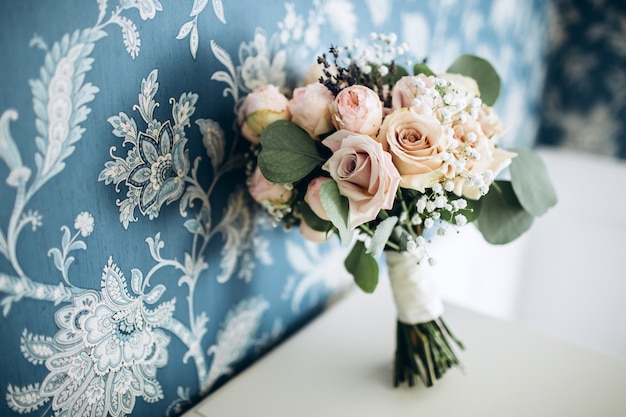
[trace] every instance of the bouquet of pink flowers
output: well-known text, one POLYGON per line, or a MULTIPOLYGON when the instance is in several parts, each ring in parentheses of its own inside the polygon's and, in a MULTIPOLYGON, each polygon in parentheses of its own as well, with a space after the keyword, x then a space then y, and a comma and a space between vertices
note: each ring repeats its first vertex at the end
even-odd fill
POLYGON ((454 345, 462 347, 442 320, 443 306, 428 265, 435 262, 427 255, 426 246, 431 235, 448 227, 461 227, 473 221, 489 243, 502 244, 515 239, 530 227, 534 219, 556 203, 556 197, 542 161, 529 149, 504 150, 497 142, 506 129, 492 108, 500 92, 500 80, 494 68, 484 59, 468 55, 461 56, 444 73, 435 73, 424 63, 414 65, 412 76, 392 58, 403 48, 396 47, 394 35, 376 35, 374 48, 358 51, 331 47, 329 56, 318 57, 319 79, 298 88, 288 97, 270 84, 249 94, 240 106, 238 119, 242 135, 251 142, 248 185, 251 196, 279 223, 298 227, 305 238, 322 243, 336 233, 344 245, 353 245, 344 265, 364 292, 373 292, 377 285, 379 268, 377 260, 384 251, 398 314, 394 383, 408 382, 412 387, 418 375, 428 387, 449 368, 459 364, 454 345), (500 179, 500 175, 507 166, 510 179, 500 179))

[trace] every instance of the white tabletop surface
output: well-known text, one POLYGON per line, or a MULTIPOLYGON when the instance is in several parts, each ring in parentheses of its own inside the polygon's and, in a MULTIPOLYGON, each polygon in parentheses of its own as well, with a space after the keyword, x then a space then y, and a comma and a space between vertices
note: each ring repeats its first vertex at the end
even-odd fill
POLYGON ((392 361, 395 332, 395 313, 388 284, 384 278, 375 293, 370 296, 355 290, 281 345, 230 381, 188 413, 188 417, 240 417, 255 416, 290 417, 409 416, 439 417, 469 416, 526 417, 549 416, 588 416, 599 417, 626 416, 626 361, 571 344, 515 323, 497 320, 451 305, 446 306, 445 318, 452 329, 466 344, 466 350, 461 353, 465 374, 451 368, 431 389, 421 386, 392 388, 392 361))

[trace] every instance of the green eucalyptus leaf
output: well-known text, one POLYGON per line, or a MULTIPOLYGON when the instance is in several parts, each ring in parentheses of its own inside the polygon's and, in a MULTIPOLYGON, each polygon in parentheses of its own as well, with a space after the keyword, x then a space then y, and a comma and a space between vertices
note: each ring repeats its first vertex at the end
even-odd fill
POLYGON ((501 85, 500 78, 493 66, 485 59, 472 55, 462 55, 454 61, 447 71, 449 73, 454 73, 464 75, 472 78, 477 82, 481 98, 484 103, 489 106, 494 105, 500 93, 501 85))
POLYGON ((371 255, 375 258, 378 258, 383 251, 394 229, 394 228, 398 221, 398 216, 387 217, 387 218, 378 224, 371 239, 370 245, 367 253, 371 255))
POLYGON ((269 125, 261 134, 261 141, 262 149, 258 156, 258 165, 265 178, 270 182, 279 184, 299 181, 311 172, 325 160, 319 154, 314 140, 309 136, 307 132, 293 123, 285 120, 280 120, 269 125))
POLYGON ((371 255, 367 253, 364 243, 358 240, 345 260, 344 264, 349 273, 352 275, 358 287, 366 293, 372 293, 378 285, 378 276, 379 268, 376 259, 371 255))
POLYGON ((541 216, 557 203, 557 196, 554 187, 549 178, 547 169, 543 161, 538 154, 529 149, 520 148, 510 150, 517 153, 517 157, 513 158, 510 167, 511 181, 513 189, 521 204, 524 209, 535 216, 541 216))
POLYGON ((496 181, 490 188, 488 194, 482 197, 481 211, 480 215, 475 224, 487 242, 494 244, 506 244, 516 239, 529 229, 533 222, 534 216, 525 210, 521 205, 509 181, 496 181))
POLYGON ((413 67, 413 71, 414 75, 423 74, 427 76, 436 76, 436 74, 424 63, 418 63, 413 67))
POLYGON ((332 223, 337 229, 342 243, 344 247, 351 243, 354 232, 349 227, 349 204, 348 199, 341 195, 340 195, 338 187, 335 181, 325 181, 320 188, 320 201, 332 223))

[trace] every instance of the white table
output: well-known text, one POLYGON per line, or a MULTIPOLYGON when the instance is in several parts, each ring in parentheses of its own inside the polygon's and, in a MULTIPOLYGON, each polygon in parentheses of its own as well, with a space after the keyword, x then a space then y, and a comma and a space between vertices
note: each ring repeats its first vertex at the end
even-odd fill
POLYGON ((466 343, 466 350, 460 354, 466 369, 465 376, 453 368, 430 389, 423 386, 392 388, 392 357, 394 349, 395 313, 387 280, 383 279, 373 296, 354 291, 296 334, 225 385, 188 413, 188 417, 233 417, 266 416, 279 417, 418 416, 429 417, 482 416, 512 417, 563 416, 590 416, 597 417, 626 416, 626 361, 571 344, 515 323, 496 320, 459 307, 448 305, 445 317, 452 330, 466 343))

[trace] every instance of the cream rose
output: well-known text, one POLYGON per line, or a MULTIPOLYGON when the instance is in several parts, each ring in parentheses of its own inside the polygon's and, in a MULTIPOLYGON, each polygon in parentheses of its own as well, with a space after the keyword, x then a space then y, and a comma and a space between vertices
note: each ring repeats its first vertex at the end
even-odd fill
POLYGON ((289 120, 290 116, 288 106, 288 99, 273 85, 268 85, 258 89, 247 95, 241 107, 238 112, 238 121, 241 128, 242 135, 252 143, 259 143, 262 131, 270 124, 278 120, 289 120))
POLYGON ((434 76, 427 76, 423 74, 415 76, 404 76, 393 86, 392 95, 392 109, 397 110, 403 108, 412 108, 416 113, 430 115, 434 113, 434 109, 442 104, 441 98, 435 88, 436 82, 434 76))
POLYGON ((288 106, 292 122, 293 122, 308 132, 311 137, 316 138, 321 135, 329 132, 333 129, 333 125, 331 121, 331 114, 329 106, 335 99, 334 95, 321 83, 317 82, 304 87, 296 88, 293 93, 293 96, 288 106))
MULTIPOLYGON (((471 118, 463 122, 457 121, 452 125, 453 133, 453 137, 459 142, 458 153, 454 153, 457 159, 463 157, 466 161, 465 166, 466 174, 469 173, 471 177, 482 177, 483 185, 488 187, 496 176, 506 167, 510 164, 511 160, 517 154, 497 148, 495 139, 488 138, 483 131, 479 122, 471 118), (488 175, 484 175, 489 171, 488 175)), ((479 199, 483 194, 482 189, 468 179, 468 175, 459 176, 458 173, 454 180, 455 185, 454 193, 472 199, 479 199)))
POLYGON ((348 198, 349 204, 349 227, 353 229, 362 224, 375 219, 381 209, 391 209, 400 180, 400 175, 393 163, 390 154, 384 151, 382 145, 369 136, 341 130, 334 133, 322 142, 334 152, 330 159, 323 165, 323 169, 329 172, 331 176, 337 183, 340 194, 348 198))
POLYGON ((498 116, 491 107, 483 105, 479 108, 478 113, 478 117, 477 119, 483 131, 487 137, 495 139, 499 137, 506 132, 506 128, 498 116))
POLYGON ((275 208, 285 208, 292 196, 293 191, 287 188, 282 184, 275 184, 267 180, 263 175, 258 167, 257 167, 252 176, 249 178, 247 183, 249 191, 254 200, 263 205, 268 204, 275 208))
POLYGON ((434 116, 418 114, 409 109, 401 109, 395 111, 386 117, 376 139, 391 153, 394 163, 402 177, 400 187, 413 189, 423 192, 441 179, 447 172, 446 153, 451 144, 452 136, 449 128, 442 126, 434 116))
POLYGON ((383 116, 383 106, 377 94, 372 90, 364 86, 358 85, 354 85, 341 90, 334 100, 330 105, 330 109, 332 114, 332 122, 337 130, 344 129, 357 133, 373 136, 377 133, 381 125, 383 116))
POLYGON ((474 79, 470 77, 458 74, 450 73, 438 74, 438 78, 444 79, 452 83, 452 85, 446 88, 455 90, 469 98, 476 97, 480 95, 478 85, 474 79))

